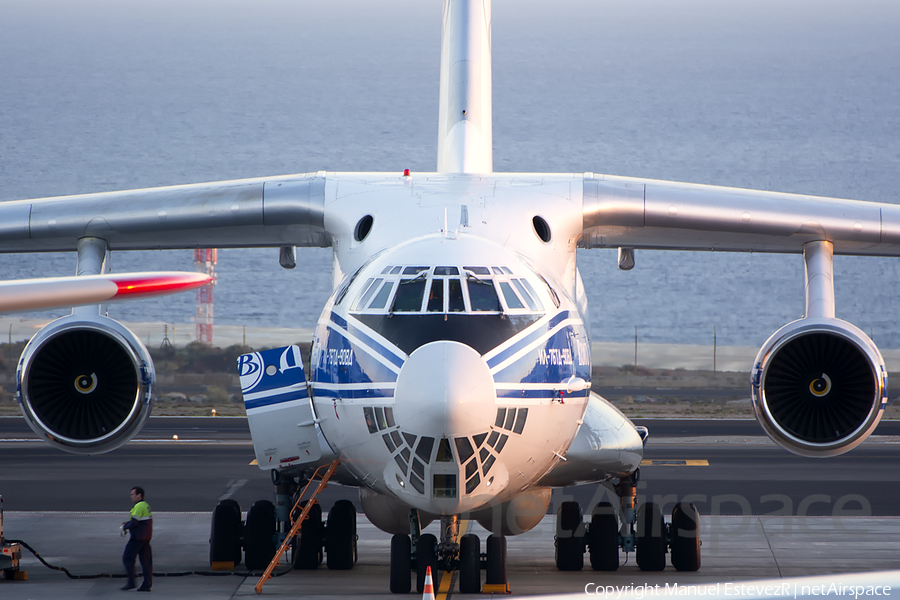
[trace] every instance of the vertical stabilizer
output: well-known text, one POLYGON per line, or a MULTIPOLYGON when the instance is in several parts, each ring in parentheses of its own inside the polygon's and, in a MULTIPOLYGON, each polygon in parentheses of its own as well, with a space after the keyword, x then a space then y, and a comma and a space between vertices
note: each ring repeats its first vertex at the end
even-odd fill
POLYGON ((445 0, 443 12, 438 151, 437 171, 442 172, 471 173, 492 173, 492 85, 491 62, 491 0, 445 0))

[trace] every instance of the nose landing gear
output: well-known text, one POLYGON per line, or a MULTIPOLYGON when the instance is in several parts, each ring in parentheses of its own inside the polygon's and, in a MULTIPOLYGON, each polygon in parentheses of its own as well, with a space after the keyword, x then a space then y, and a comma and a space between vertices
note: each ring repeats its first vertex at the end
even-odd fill
POLYGON ((417 512, 411 509, 410 514, 411 535, 395 534, 391 541, 390 587, 391 593, 407 593, 411 591, 410 571, 415 568, 417 575, 417 592, 423 592, 426 569, 430 565, 436 588, 440 583, 440 577, 451 571, 458 571, 459 592, 463 594, 473 594, 482 592, 481 569, 486 569, 485 586, 507 587, 506 558, 506 538, 500 535, 488 536, 486 553, 481 553, 480 538, 474 534, 459 535, 460 524, 458 515, 443 516, 441 520, 441 540, 431 534, 421 534, 417 512))
POLYGON ((620 511, 607 502, 598 503, 592 510, 590 523, 586 526, 583 519, 581 509, 577 502, 563 502, 557 512, 556 561, 558 570, 574 571, 583 569, 585 549, 589 552, 591 568, 601 571, 615 571, 619 565, 619 547, 627 553, 636 552, 636 560, 640 569, 646 571, 660 571, 666 567, 666 553, 669 553, 672 566, 681 571, 698 571, 701 565, 699 528, 700 514, 692 503, 680 502, 675 505, 670 524, 666 524, 659 506, 650 502, 637 505, 636 485, 639 479, 639 470, 620 480, 614 486, 620 501, 620 511))

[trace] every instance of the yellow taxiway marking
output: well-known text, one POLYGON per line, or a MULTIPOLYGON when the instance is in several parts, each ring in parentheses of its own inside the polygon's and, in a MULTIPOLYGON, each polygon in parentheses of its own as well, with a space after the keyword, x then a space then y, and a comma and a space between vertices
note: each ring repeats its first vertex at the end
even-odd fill
POLYGON ((708 460, 704 459, 645 459, 641 461, 641 466, 709 466, 708 460))
POLYGON ((251 466, 258 466, 258 462, 257 459, 255 459, 248 464, 251 466))
MULTIPOLYGON (((435 597, 435 600, 446 600, 447 596, 450 592, 455 572, 451 571, 443 573, 438 591, 435 597)), ((460 520, 460 524, 459 528, 458 537, 461 538, 466 532, 469 524, 469 520, 460 520)))

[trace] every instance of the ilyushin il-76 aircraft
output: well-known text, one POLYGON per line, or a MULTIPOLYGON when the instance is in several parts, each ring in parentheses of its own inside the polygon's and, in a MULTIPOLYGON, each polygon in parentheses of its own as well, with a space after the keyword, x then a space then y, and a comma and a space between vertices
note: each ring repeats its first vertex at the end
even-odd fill
MULTIPOLYGON (((333 248, 333 291, 320 315, 308 358, 293 346, 243 355, 237 363, 258 466, 271 472, 279 508, 261 500, 251 508, 239 537, 241 511, 227 500, 214 511, 210 556, 240 562, 242 542, 248 568, 267 564, 290 519, 290 499, 318 467, 339 461, 330 481, 359 488, 361 507, 372 524, 391 535, 390 591, 410 592, 413 568, 420 591, 426 567, 459 570, 460 592, 479 591, 483 564, 490 584, 505 582, 506 538, 535 528, 548 509, 552 487, 609 481, 620 502, 587 507, 566 501, 557 514, 555 554, 559 570, 593 569, 615 570, 622 552, 635 552, 640 569, 700 568, 699 513, 690 502, 678 502, 669 517, 656 504, 636 502, 635 487, 648 434, 592 390, 588 305, 576 262, 576 249, 617 248, 620 269, 632 268, 636 249, 800 253, 806 265, 805 316, 776 331, 761 347, 751 371, 753 410, 766 433, 787 450, 809 457, 829 457, 852 450, 873 432, 885 408, 887 383, 884 360, 865 332, 834 316, 833 255, 900 256, 900 207, 886 204, 585 173, 494 173, 492 151, 491 0, 445 0, 443 9, 437 167, 435 172, 321 172, 0 203, 0 252, 76 252, 80 276, 103 276, 108 252, 155 249, 278 247, 281 265, 293 269, 304 246, 333 248), (460 531, 460 520, 475 520, 493 534, 484 542, 460 531), (440 521, 438 536, 421 532, 432 521, 440 521)), ((38 435, 62 450, 90 455, 114 449, 133 437, 150 413, 154 372, 147 349, 124 326, 92 309, 81 308, 41 329, 25 348, 18 367, 19 399, 25 418, 38 435)), ((348 569, 356 562, 356 511, 346 500, 330 508, 326 522, 315 505, 291 553, 294 567, 348 569)))

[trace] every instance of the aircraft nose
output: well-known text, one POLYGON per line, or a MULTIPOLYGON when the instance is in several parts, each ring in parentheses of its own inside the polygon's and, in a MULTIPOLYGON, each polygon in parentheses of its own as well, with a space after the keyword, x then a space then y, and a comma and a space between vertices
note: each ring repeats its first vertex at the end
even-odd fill
POLYGON ((396 383, 394 416, 402 428, 412 431, 427 432, 436 437, 443 436, 472 435, 486 431, 494 419, 496 412, 496 397, 493 378, 487 365, 478 352, 466 345, 455 341, 436 341, 421 346, 412 353, 402 368, 396 383))

